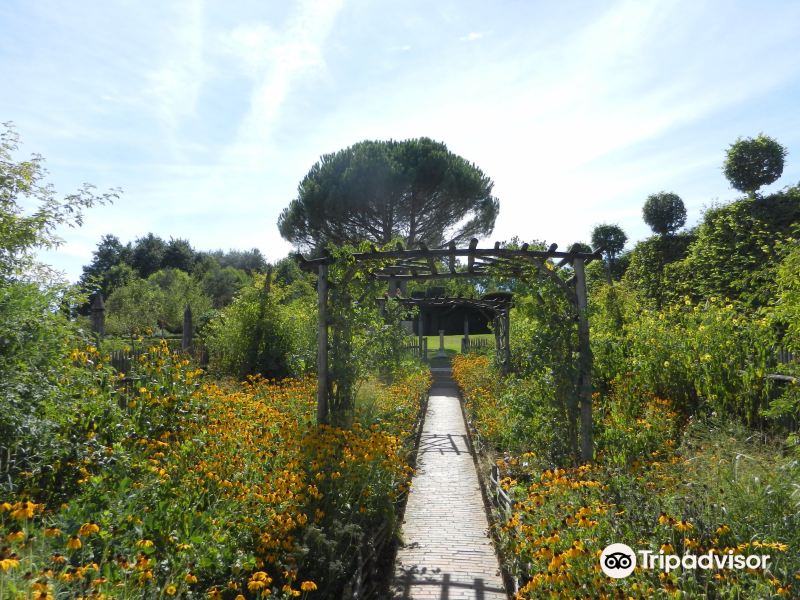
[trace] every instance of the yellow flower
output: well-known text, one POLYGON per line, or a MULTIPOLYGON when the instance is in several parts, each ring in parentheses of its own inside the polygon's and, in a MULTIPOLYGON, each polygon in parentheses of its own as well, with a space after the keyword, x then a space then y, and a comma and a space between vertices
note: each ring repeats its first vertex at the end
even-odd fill
POLYGON ((68 540, 66 545, 68 549, 73 550, 81 549, 82 545, 81 540, 76 536, 72 535, 68 540))
POLYGON ((62 533, 60 529, 58 528, 53 527, 49 528, 45 528, 43 531, 45 537, 56 537, 62 533))
POLYGON ((0 560, 0 570, 5 571, 15 568, 18 568, 20 563, 15 554, 11 556, 0 560))
POLYGON ((165 589, 165 593, 169 596, 173 596, 177 593, 177 589, 175 585, 168 585, 165 589))
POLYGON ((20 541, 24 539, 25 535, 23 531, 16 531, 9 533, 6 537, 7 541, 11 542, 16 541, 20 541))
POLYGON ((312 581, 305 581, 301 583, 300 589, 303 591, 316 591, 317 589, 317 585, 312 581))
POLYGON ((192 573, 188 573, 184 578, 184 581, 188 584, 196 584, 198 580, 196 576, 192 573))
POLYGON ((93 533, 97 533, 100 531, 99 526, 92 522, 87 522, 80 526, 78 535, 83 537, 91 535, 93 533))
POLYGON ((15 504, 11 513, 12 518, 19 520, 32 519, 35 512, 40 506, 28 501, 15 504))
POLYGON ((695 527, 689 522, 684 520, 681 520, 674 524, 675 529, 681 532, 690 531, 695 527))

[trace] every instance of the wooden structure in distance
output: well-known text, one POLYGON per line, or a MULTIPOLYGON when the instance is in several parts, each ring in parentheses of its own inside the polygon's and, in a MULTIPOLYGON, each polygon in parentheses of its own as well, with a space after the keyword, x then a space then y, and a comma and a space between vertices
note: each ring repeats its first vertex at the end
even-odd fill
MULTIPOLYGON (((512 306, 512 301, 510 293, 493 294, 480 298, 449 297, 445 296, 433 297, 395 297, 404 307, 416 307, 420 309, 417 324, 417 333, 419 340, 419 347, 422 348, 424 335, 423 326, 423 310, 431 308, 463 307, 478 310, 493 321, 496 352, 504 372, 508 372, 510 365, 509 314, 512 306)), ((466 320, 464 336, 468 335, 466 320)), ((381 298, 378 302, 383 303, 387 299, 381 298)))
MULTIPOLYGON (((587 310, 587 294, 584 268, 586 263, 602 258, 603 248, 590 252, 559 252, 555 243, 546 250, 534 250, 524 243, 520 249, 503 249, 498 241, 493 248, 478 248, 478 240, 473 238, 467 248, 459 248, 452 241, 446 248, 430 249, 423 244, 417 249, 406 249, 399 242, 395 250, 379 250, 373 246, 369 252, 352 253, 356 268, 362 268, 374 278, 389 281, 389 296, 396 296, 398 288, 404 281, 458 278, 503 277, 515 278, 528 276, 531 267, 558 287, 572 306, 578 322, 579 365, 577 386, 579 391, 580 416, 582 436, 580 448, 583 461, 591 461, 593 452, 592 427, 592 361, 587 310), (565 281, 557 272, 566 265, 572 266, 574 275, 565 281), (459 270, 457 260, 466 258, 466 270, 459 270)), ((319 312, 317 412, 317 423, 327 423, 329 383, 328 362, 328 266, 336 260, 329 256, 306 260, 301 254, 294 255, 302 269, 318 273, 318 308, 319 312)))

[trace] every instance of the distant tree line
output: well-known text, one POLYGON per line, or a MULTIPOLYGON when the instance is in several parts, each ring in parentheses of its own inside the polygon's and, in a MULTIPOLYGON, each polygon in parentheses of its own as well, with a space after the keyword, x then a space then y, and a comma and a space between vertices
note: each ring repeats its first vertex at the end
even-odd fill
MULTIPOLYGON (((164 239, 152 233, 123 244, 116 235, 103 235, 93 254, 92 261, 84 267, 79 286, 90 294, 100 292, 106 300, 108 327, 111 333, 126 334, 141 331, 148 327, 180 331, 184 307, 189 304, 202 325, 211 310, 229 305, 240 289, 250 282, 254 274, 266 272, 267 261, 259 250, 200 251, 193 248, 188 240, 177 238, 164 239)), ((86 313, 89 306, 83 306, 81 312, 86 313)))

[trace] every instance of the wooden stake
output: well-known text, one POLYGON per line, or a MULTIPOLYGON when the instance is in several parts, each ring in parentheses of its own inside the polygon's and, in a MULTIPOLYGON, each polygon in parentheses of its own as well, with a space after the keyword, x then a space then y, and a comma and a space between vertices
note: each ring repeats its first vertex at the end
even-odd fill
POLYGON ((319 318, 318 333, 317 367, 318 371, 317 402, 317 424, 320 425, 328 422, 328 333, 327 310, 328 286, 328 265, 320 264, 318 274, 318 314, 319 318))
POLYGON ((593 458, 593 427, 592 404, 592 359, 588 313, 587 291, 583 258, 574 258, 573 266, 576 278, 576 294, 578 318, 579 363, 578 376, 581 429, 581 455, 583 462, 591 462, 593 458))

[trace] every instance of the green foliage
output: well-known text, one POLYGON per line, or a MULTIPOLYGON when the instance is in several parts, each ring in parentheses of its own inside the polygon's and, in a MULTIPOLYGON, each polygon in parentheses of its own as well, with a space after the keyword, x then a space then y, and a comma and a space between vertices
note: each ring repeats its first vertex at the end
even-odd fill
POLYGON ((701 304, 694 304, 687 298, 684 303, 658 311, 642 306, 634 294, 620 286, 602 291, 594 303, 591 318, 595 375, 599 383, 625 380, 633 395, 670 399, 684 414, 692 414, 702 407, 706 411, 735 416, 754 424, 759 422, 759 411, 767 405, 771 386, 764 377, 775 337, 769 321, 764 318, 757 319, 740 314, 732 304, 723 304, 713 297, 701 304))
POLYGON ((563 291, 549 282, 541 282, 526 294, 517 294, 511 314, 511 342, 513 371, 526 380, 524 386, 511 389, 503 397, 513 409, 514 432, 519 435, 518 445, 529 444, 537 426, 546 426, 553 436, 548 455, 556 465, 568 456, 567 446, 573 457, 577 456, 577 427, 578 413, 576 379, 577 361, 573 360, 577 346, 577 331, 574 325, 573 309, 564 296, 563 291), (534 415, 534 411, 536 424, 525 421, 534 415), (536 389, 537 393, 533 396, 526 393, 536 389))
POLYGON ((694 232, 683 232, 674 235, 662 236, 654 236, 638 242, 635 247, 630 253, 630 261, 623 278, 625 282, 636 289, 647 299, 653 302, 656 307, 660 307, 670 293, 672 283, 665 275, 665 269, 667 265, 685 258, 690 244, 695 240, 694 232))
POLYGON ((298 186, 298 195, 280 215, 278 226, 283 237, 300 248, 319 252, 328 244, 357 244, 365 240, 384 245, 400 237, 411 247, 422 241, 432 248, 451 240, 459 241, 491 234, 498 211, 498 200, 491 195, 493 183, 479 168, 449 151, 444 144, 425 138, 403 141, 364 141, 332 154, 324 155, 311 169, 298 186))
MULTIPOLYGON (((800 354, 800 243, 794 243, 784 260, 777 269, 777 283, 779 295, 774 310, 776 325, 783 336, 779 345, 797 355, 800 354)), ((766 412, 767 416, 777 419, 786 425, 789 430, 795 432, 787 439, 789 447, 793 447, 800 458, 800 437, 797 432, 800 421, 800 364, 777 365, 777 367, 791 376, 799 377, 796 381, 786 383, 782 386, 781 395, 770 403, 770 407, 766 412)))
POLYGON ((594 227, 591 238, 593 249, 598 249, 602 248, 611 261, 622 251, 627 241, 627 236, 619 226, 614 224, 601 224, 594 227))
POLYGON ((83 209, 116 198, 116 191, 97 196, 88 185, 59 201, 53 186, 45 182, 44 160, 39 156, 17 163, 12 156, 18 146, 18 136, 7 123, 0 134, 0 457, 1 489, 8 493, 19 488, 22 474, 41 483, 34 490, 42 495, 68 493, 70 484, 63 481, 65 471, 73 470, 82 456, 72 438, 75 433, 114 409, 97 403, 88 389, 107 380, 107 370, 99 369, 92 375, 73 367, 70 348, 81 336, 59 308, 81 301, 72 291, 53 282, 49 270, 36 262, 34 254, 39 249, 56 247, 60 242, 54 231, 59 226, 80 225, 83 209), (34 211, 27 213, 23 207, 32 207, 34 211), (89 415, 88 421, 78 415, 89 415))
POLYGON ((245 286, 250 280, 248 276, 244 271, 230 266, 224 267, 219 267, 215 262, 212 267, 203 274, 201 281, 201 285, 207 296, 211 299, 213 307, 219 309, 231 303, 241 288, 245 286))
POLYGON ((142 334, 148 329, 153 330, 157 327, 158 315, 162 312, 163 302, 163 292, 146 280, 137 278, 131 281, 126 285, 115 290, 105 302, 106 314, 106 332, 111 335, 132 336, 142 334))
POLYGON ((127 283, 136 275, 131 263, 132 248, 130 244, 123 245, 115 235, 104 235, 93 252, 92 262, 84 267, 79 283, 83 289, 89 292, 100 291, 106 299, 113 290, 127 283))
MULTIPOLYGON (((240 288, 248 282, 252 273, 266 271, 267 263, 258 249, 205 252, 196 252, 187 240, 172 238, 167 242, 150 232, 133 243, 123 245, 115 235, 104 235, 93 253, 92 262, 84 267, 80 282, 81 288, 87 292, 100 291, 107 300, 113 291, 129 283, 135 278, 146 278, 160 271, 175 270, 191 275, 197 280, 215 308, 220 308, 229 304, 240 288)), ((205 300, 196 303, 192 297, 190 304, 205 310, 205 300)), ((88 305, 82 307, 83 313, 88 314, 88 305)), ((167 317, 171 323, 175 323, 174 319, 167 317)))
POLYGON ((162 268, 167 268, 178 269, 188 273, 193 272, 196 254, 188 240, 170 238, 165 249, 161 264, 162 268))
POLYGON ((164 258, 168 247, 165 241, 152 233, 149 233, 145 236, 137 239, 133 245, 131 259, 131 264, 141 277, 145 278, 161 269, 164 265, 164 258))
POLYGON ((663 191, 649 196, 643 207, 643 218, 646 224, 652 229, 655 234, 662 235, 672 234, 686 223, 686 210, 682 199, 676 194, 663 191))
POLYGON ((664 275, 671 284, 670 289, 675 295, 689 295, 696 299, 714 296, 737 300, 752 308, 768 305, 775 297, 776 266, 788 250, 800 237, 800 188, 793 187, 760 200, 742 199, 729 204, 708 209, 697 231, 697 239, 689 246, 687 258, 682 262, 670 264, 664 275))
POLYGON ((211 309, 211 302, 197 281, 186 273, 176 269, 168 268, 152 274, 148 279, 133 279, 125 285, 114 290, 106 301, 106 329, 109 334, 129 336, 142 334, 145 330, 159 328, 174 333, 182 332, 184 312, 186 305, 190 306, 196 323, 211 309))
POLYGON ((761 134, 755 138, 739 139, 728 148, 723 169, 725 175, 732 187, 753 197, 759 188, 772 183, 780 177, 783 171, 786 149, 775 140, 767 136, 761 134))
POLYGON ((287 301, 287 289, 272 280, 267 289, 265 276, 256 275, 252 283, 243 288, 232 304, 222 310, 208 324, 207 341, 210 353, 211 368, 221 373, 242 377, 257 373, 267 377, 281 377, 304 373, 315 365, 316 355, 316 309, 315 298, 309 296, 287 301))
POLYGON ((497 526, 500 548, 511 570, 523 575, 519 598, 576 597, 575 589, 587 597, 696 598, 792 597, 800 556, 794 550, 800 542, 796 492, 798 464, 781 456, 778 448, 758 442, 746 429, 717 423, 690 426, 676 454, 669 438, 649 452, 659 435, 651 432, 661 427, 665 417, 654 409, 652 426, 647 433, 640 432, 647 423, 619 421, 614 429, 626 435, 642 452, 630 466, 600 463, 572 469, 544 470, 528 454, 500 462, 502 481, 514 501, 512 516, 497 526), (769 570, 724 570, 684 569, 665 573, 658 569, 637 569, 628 577, 617 580, 598 575, 597 557, 607 544, 621 540, 636 550, 698 556, 710 552, 770 556, 769 570), (649 443, 639 436, 651 436, 649 443))
POLYGON ((47 173, 42 156, 34 155, 27 161, 16 161, 13 156, 19 146, 19 138, 10 123, 3 123, 0 132, 0 279, 5 280, 11 278, 30 277, 37 274, 46 275, 47 269, 35 262, 34 255, 35 250, 57 247, 61 242, 55 231, 58 226, 74 227, 82 224, 82 211, 94 205, 110 202, 120 195, 118 189, 97 195, 92 185, 86 184, 77 191, 61 199, 57 197, 54 187, 45 181, 47 173), (33 211, 29 213, 24 210, 26 206, 34 206, 33 211))
POLYGON ((196 319, 202 316, 210 310, 211 302, 198 281, 183 271, 173 268, 167 268, 159 271, 150 276, 147 281, 158 288, 162 294, 161 310, 157 314, 157 323, 170 332, 177 333, 182 331, 185 307, 189 306, 196 319))
POLYGON ((590 245, 583 242, 575 242, 568 247, 568 251, 572 252, 576 252, 591 253, 592 249, 590 245))
POLYGON ((800 352, 800 241, 795 241, 789 245, 789 250, 785 258, 777 269, 778 302, 775 307, 776 316, 785 328, 786 332, 784 343, 791 351, 800 352))

